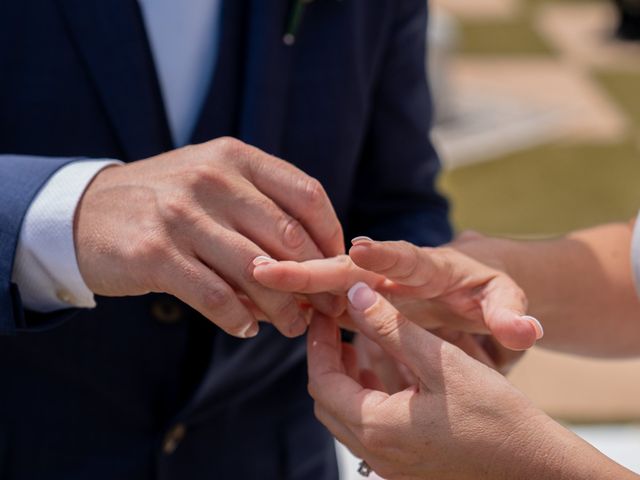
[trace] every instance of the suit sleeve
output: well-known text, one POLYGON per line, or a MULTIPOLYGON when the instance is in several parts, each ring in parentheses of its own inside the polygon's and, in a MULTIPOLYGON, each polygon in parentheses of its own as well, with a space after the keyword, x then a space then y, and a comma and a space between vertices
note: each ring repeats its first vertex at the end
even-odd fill
POLYGON ((62 320, 70 314, 68 310, 49 315, 30 315, 37 323, 33 325, 27 325, 24 308, 19 289, 12 279, 15 257, 24 218, 35 197, 51 177, 64 166, 78 159, 67 158, 42 157, 19 155, 0 155, 0 334, 13 334, 21 330, 40 329, 62 320))
POLYGON ((432 117, 432 105, 426 78, 425 53, 427 11, 425 0, 396 0, 394 6, 396 15, 374 93, 372 116, 360 163, 349 216, 349 235, 367 235, 378 240, 404 239, 420 245, 437 245, 451 240, 452 232, 448 219, 448 202, 436 189, 436 182, 440 167, 440 162, 431 142, 429 133, 432 117))

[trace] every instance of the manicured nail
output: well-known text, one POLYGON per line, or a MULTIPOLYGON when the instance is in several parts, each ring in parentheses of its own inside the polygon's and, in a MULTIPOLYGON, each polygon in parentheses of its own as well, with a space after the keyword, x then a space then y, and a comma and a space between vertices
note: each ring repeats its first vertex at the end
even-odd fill
POLYGON ((277 261, 270 257, 261 255, 261 256, 256 257, 252 262, 254 266, 257 266, 271 264, 277 263, 277 261))
POLYGON ((258 333, 259 331, 259 327, 258 323, 250 323, 246 328, 241 334, 242 339, 243 338, 251 338, 255 337, 258 333))
POLYGON ((357 236, 350 241, 353 246, 363 244, 372 243, 373 241, 370 237, 364 236, 357 236))
POLYGON ((351 304, 356 310, 363 311, 374 305, 377 300, 377 295, 365 282, 359 282, 352 286, 348 292, 348 298, 351 304))
POLYGON ((532 316, 526 315, 521 317, 522 319, 527 321, 531 323, 534 327, 536 331, 536 336, 537 340, 538 340, 542 338, 544 334, 544 330, 539 320, 532 316))

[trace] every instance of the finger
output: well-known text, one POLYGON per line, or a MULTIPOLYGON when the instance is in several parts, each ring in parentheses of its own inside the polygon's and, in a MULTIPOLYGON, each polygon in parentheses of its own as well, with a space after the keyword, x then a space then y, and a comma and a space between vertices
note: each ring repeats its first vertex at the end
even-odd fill
POLYGON ((474 335, 476 340, 487 354, 494 365, 496 370, 504 375, 508 374, 512 368, 522 357, 524 355, 524 351, 515 351, 505 348, 497 342, 493 336, 487 335, 474 335))
POLYGON ((486 288, 482 290, 481 306, 485 325, 501 344, 510 349, 519 350, 530 348, 543 334, 542 325, 534 318, 526 315, 526 297, 513 281, 507 276, 461 254, 453 258, 451 252, 445 249, 419 248, 406 242, 379 242, 368 241, 355 243, 349 254, 357 265, 385 275, 396 284, 390 286, 386 284, 382 288, 396 295, 417 295, 426 299, 439 297, 467 286, 486 284, 486 288))
POLYGON ((321 183, 287 162, 254 149, 254 155, 250 156, 248 164, 248 178, 256 187, 304 226, 325 256, 334 256, 344 253, 344 239, 341 225, 331 203, 321 183))
POLYGON ((309 260, 305 262, 299 262, 286 261, 280 262, 259 260, 253 275, 260 283, 269 288, 282 291, 312 294, 309 298, 315 307, 324 314, 334 317, 341 315, 346 307, 346 301, 341 296, 315 295, 322 292, 345 293, 349 285, 360 279, 372 282, 381 282, 382 278, 371 272, 367 272, 355 266, 348 256, 342 255, 325 259, 309 260), (346 279, 354 279, 348 284, 346 279))
POLYGON ((525 350, 534 345, 544 334, 542 326, 538 320, 533 317, 526 315, 527 303, 526 297, 520 288, 508 276, 498 276, 492 279, 485 291, 481 304, 484 318, 488 328, 499 343, 512 350, 525 350))
POLYGON ((361 458, 367 453, 361 442, 357 438, 356 434, 327 411, 316 403, 314 409, 314 413, 317 419, 328 429, 331 434, 355 456, 361 458))
POLYGON ((493 369, 497 368, 495 364, 479 342, 475 339, 473 335, 465 333, 461 333, 449 342, 451 343, 459 348, 468 355, 493 369))
POLYGON ((367 369, 363 369, 360 371, 359 382, 364 388, 366 388, 374 390, 385 391, 385 387, 382 382, 376 374, 376 373, 371 370, 367 369))
MULTIPOLYGON (((300 222, 285 212, 272 200, 263 194, 247 181, 246 188, 237 195, 232 218, 228 220, 228 225, 239 233, 250 239, 270 255, 279 259, 300 261, 323 257, 324 255, 300 222)), ((317 309, 328 315, 338 316, 346 307, 345 302, 331 295, 323 294, 311 296, 310 300, 317 309)), ((261 262, 268 261, 269 257, 259 257, 261 262)))
POLYGON ((349 290, 348 296, 350 302, 349 311, 354 321, 364 335, 382 347, 386 352, 405 365, 424 383, 432 390, 443 389, 442 370, 442 356, 447 348, 447 344, 437 337, 408 320, 395 309, 387 300, 363 283, 358 283, 349 290))
MULTIPOLYGON (((254 318, 258 320, 267 318, 267 315, 258 308, 255 304, 247 295, 242 292, 236 290, 235 292, 240 302, 250 311, 254 318)), ((299 308, 306 316, 310 317, 310 313, 312 309, 312 306, 309 302, 307 298, 302 296, 294 295, 294 297, 296 300, 299 308)))
POLYGON ((344 372, 350 377, 357 382, 359 381, 359 376, 358 359, 356 351, 352 345, 343 342, 341 345, 342 353, 342 359, 344 368, 344 372))
POLYGON ((236 196, 236 202, 233 206, 232 218, 228 222, 237 231, 253 241, 272 256, 280 259, 301 261, 316 258, 321 258, 325 256, 300 222, 284 211, 273 201, 247 182, 245 189, 236 196))
MULTIPOLYGON (((330 317, 334 319, 341 329, 346 330, 350 332, 357 332, 357 327, 356 327, 348 313, 345 311, 343 314, 336 318, 330 317)), ((345 303, 345 309, 346 307, 346 297, 344 297, 345 303)))
POLYGON ((418 289, 423 298, 432 298, 440 295, 452 287, 451 280, 459 280, 451 274, 454 266, 449 260, 441 249, 434 249, 420 248, 410 243, 403 241, 378 242, 357 240, 349 251, 349 255, 357 266, 383 275, 397 284, 418 289))
POLYGON ((383 349, 380 346, 363 335, 357 335, 356 339, 359 349, 362 353, 361 357, 366 357, 367 364, 365 367, 375 372, 378 378, 384 386, 383 391, 392 394, 404 389, 409 385, 405 380, 405 376, 400 370, 401 364, 392 357, 383 349))
POLYGON ((258 282, 269 288, 287 292, 308 293, 328 292, 344 294, 352 285, 360 281, 376 286, 384 281, 384 277, 356 266, 348 256, 342 255, 337 257, 299 262, 286 261, 278 262, 266 262, 258 265, 254 271, 254 276, 258 282))
POLYGON ((312 319, 309 330, 307 345, 309 381, 309 393, 316 401, 320 405, 343 423, 351 425, 359 424, 364 413, 368 408, 373 408, 389 397, 382 392, 364 389, 361 385, 343 372, 343 365, 341 355, 341 344, 337 327, 334 321, 317 313, 312 319))
POLYGON ((201 224, 194 227, 198 230, 193 240, 196 248, 198 257, 234 288, 247 295, 255 305, 282 334, 288 337, 295 337, 301 335, 306 331, 307 323, 303 313, 300 309, 294 295, 270 290, 257 283, 253 277, 253 260, 259 255, 265 256, 265 252, 245 237, 237 233, 220 227, 212 222, 208 224, 201 224))
POLYGON ((177 267, 167 267, 163 275, 166 291, 188 304, 230 335, 242 338, 248 338, 257 335, 259 328, 258 324, 252 314, 240 301, 231 287, 208 267, 195 258, 184 258, 179 261, 177 267))

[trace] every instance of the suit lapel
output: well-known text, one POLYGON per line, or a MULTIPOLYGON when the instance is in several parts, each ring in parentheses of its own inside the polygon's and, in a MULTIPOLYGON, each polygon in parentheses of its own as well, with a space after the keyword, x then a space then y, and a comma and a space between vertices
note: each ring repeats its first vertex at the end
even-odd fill
POLYGON ((78 50, 86 66, 125 155, 125 160, 135 160, 153 155, 172 148, 171 139, 160 90, 140 10, 135 0, 57 0, 78 50))

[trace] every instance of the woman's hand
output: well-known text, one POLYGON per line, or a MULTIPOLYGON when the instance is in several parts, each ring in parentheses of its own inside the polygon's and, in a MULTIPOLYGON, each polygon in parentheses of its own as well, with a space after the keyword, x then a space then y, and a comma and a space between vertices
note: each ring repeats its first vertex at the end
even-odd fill
POLYGON ((352 346, 342 344, 335 322, 318 314, 312 321, 308 338, 309 390, 316 402, 316 415, 339 440, 370 465, 376 473, 389 480, 448 479, 556 479, 637 478, 555 423, 536 408, 501 375, 470 357, 457 347, 437 337, 409 321, 381 296, 363 284, 358 284, 349 291, 349 312, 361 332, 408 368, 416 378, 415 384, 393 396, 383 392, 380 380, 369 371, 359 371, 352 346))
POLYGON ((523 292, 505 272, 474 260, 452 247, 420 248, 405 242, 375 242, 368 239, 355 240, 349 255, 331 259, 302 262, 282 262, 260 265, 254 270, 254 278, 263 285, 276 290, 303 293, 331 292, 344 294, 350 286, 357 282, 363 282, 382 293, 406 316, 414 322, 428 329, 443 327, 478 334, 492 334, 500 344, 512 350, 523 350, 532 346, 544 333, 537 319, 526 315, 527 300, 523 292))

